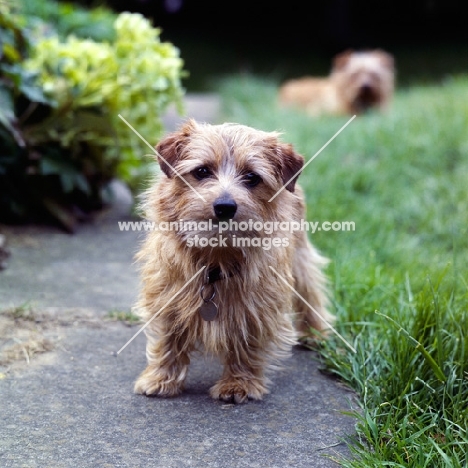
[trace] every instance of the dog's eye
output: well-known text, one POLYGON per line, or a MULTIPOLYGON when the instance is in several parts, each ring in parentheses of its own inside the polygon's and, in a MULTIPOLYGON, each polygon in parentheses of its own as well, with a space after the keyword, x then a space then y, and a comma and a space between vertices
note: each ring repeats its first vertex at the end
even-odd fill
POLYGON ((196 168, 192 173, 196 179, 201 180, 209 177, 213 174, 212 173, 206 166, 201 166, 203 167, 196 168))
POLYGON ((244 177, 245 185, 247 185, 249 187, 254 187, 258 185, 262 180, 260 176, 257 174, 252 172, 247 174, 244 177))

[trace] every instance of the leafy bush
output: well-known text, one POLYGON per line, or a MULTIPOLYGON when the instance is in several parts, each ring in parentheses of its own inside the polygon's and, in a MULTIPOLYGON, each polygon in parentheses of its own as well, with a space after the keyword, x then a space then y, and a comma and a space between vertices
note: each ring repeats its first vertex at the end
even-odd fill
POLYGON ((69 35, 99 41, 111 41, 115 37, 114 24, 117 15, 111 10, 103 6, 99 6, 89 10, 80 6, 76 3, 48 0, 23 0, 23 9, 28 26, 32 29, 36 26, 44 34, 53 24, 53 30, 61 39, 65 40, 69 35))
POLYGON ((119 118, 119 113, 143 136, 153 144, 160 138, 164 130, 161 115, 170 103, 175 103, 181 113, 183 92, 181 81, 184 71, 178 49, 169 43, 160 43, 160 30, 152 27, 149 21, 139 14, 123 13, 115 17, 113 40, 103 42, 70 36, 63 42, 56 33, 30 41, 26 38, 37 38, 37 21, 34 30, 17 27, 24 19, 4 9, 0 13, 0 32, 3 45, 3 53, 0 64, 0 101, 2 105, 0 118, 0 220, 30 220, 48 214, 59 220, 67 228, 72 229, 76 218, 72 213, 86 212, 101 207, 106 198, 106 186, 113 178, 119 177, 136 191, 148 173, 149 159, 144 156, 149 150, 144 142, 119 118))

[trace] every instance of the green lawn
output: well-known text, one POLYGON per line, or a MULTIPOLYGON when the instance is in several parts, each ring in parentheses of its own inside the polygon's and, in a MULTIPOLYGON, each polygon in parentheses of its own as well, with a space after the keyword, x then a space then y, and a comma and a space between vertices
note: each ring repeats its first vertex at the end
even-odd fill
MULTIPOLYGON (((465 467, 468 462, 468 192, 468 77, 454 77, 437 86, 415 86, 397 91, 391 111, 386 115, 372 114, 356 118, 304 171, 299 180, 306 192, 309 221, 355 221, 355 232, 317 232, 311 236, 313 243, 332 260, 328 269, 338 321, 337 328, 356 349, 355 354, 337 338, 330 339, 321 350, 321 357, 327 369, 348 383, 358 393, 362 407, 355 414, 358 434, 349 442, 356 459, 339 461, 345 467, 465 467)), ((277 81, 240 74, 218 83, 223 100, 223 120, 243 123, 260 129, 282 131, 284 141, 291 142, 306 159, 310 158, 345 124, 349 117, 328 117, 315 120, 297 112, 279 109, 276 103, 277 81)))

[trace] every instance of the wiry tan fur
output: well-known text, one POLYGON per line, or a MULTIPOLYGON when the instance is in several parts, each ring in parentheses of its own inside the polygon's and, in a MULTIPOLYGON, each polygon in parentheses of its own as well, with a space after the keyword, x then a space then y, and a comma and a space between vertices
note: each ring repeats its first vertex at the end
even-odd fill
POLYGON ((380 111, 387 109, 393 96, 395 76, 394 67, 394 59, 390 54, 381 50, 359 52, 347 51, 336 56, 333 61, 332 71, 327 78, 305 77, 287 81, 279 88, 279 103, 284 106, 294 106, 304 110, 310 115, 314 117, 327 114, 332 115, 360 114, 370 109, 376 109, 380 111))
MULTIPOLYGON (((148 395, 172 396, 182 392, 192 351, 201 349, 219 356, 224 364, 223 376, 210 390, 212 398, 238 402, 260 398, 269 391, 266 371, 286 358, 299 336, 309 336, 311 327, 324 331, 334 318, 327 310, 326 282, 321 269, 327 262, 309 243, 306 232, 290 233, 282 231, 271 236, 289 237, 290 247, 272 247, 269 251, 258 247, 241 248, 237 247, 202 248, 188 247, 186 241, 191 236, 218 237, 218 231, 208 232, 150 231, 137 257, 141 264, 143 287, 138 305, 143 321, 152 320, 146 328, 148 366, 135 383, 135 392, 148 395), (221 267, 223 278, 215 283, 219 314, 213 322, 203 321, 199 312, 202 302, 200 291, 204 281, 203 272, 178 295, 179 290, 203 267, 221 267), (271 266, 312 305, 316 313, 295 296, 272 270, 271 266)), ((177 131, 165 137, 157 146, 162 174, 146 195, 144 206, 146 217, 153 222, 216 220, 212 203, 221 196, 230 196, 238 205, 233 220, 286 221, 305 219, 303 193, 293 180, 270 204, 269 199, 302 168, 303 158, 289 145, 280 142, 276 132, 267 133, 237 124, 208 125, 189 120, 177 131), (213 172, 211 177, 199 181, 194 175, 194 169, 207 166, 213 172), (253 172, 262 178, 256 187, 246 187, 245 174, 253 172), (183 177, 206 201, 201 200, 178 175, 183 177), (166 163, 177 171, 178 176, 166 163)), ((266 237, 264 231, 254 232, 224 232, 230 239, 232 235, 266 237)))

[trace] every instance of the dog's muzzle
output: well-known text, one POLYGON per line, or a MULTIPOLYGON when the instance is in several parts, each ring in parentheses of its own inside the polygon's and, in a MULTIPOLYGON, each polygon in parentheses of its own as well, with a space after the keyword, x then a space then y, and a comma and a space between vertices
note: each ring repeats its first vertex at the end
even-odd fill
POLYGON ((366 84, 362 85, 359 91, 359 97, 362 103, 367 103, 371 104, 378 100, 378 92, 377 88, 376 88, 370 84, 366 84))
POLYGON ((229 219, 233 218, 237 210, 237 205, 235 201, 231 198, 225 197, 220 197, 214 201, 213 206, 214 212, 216 217, 221 220, 229 219))

